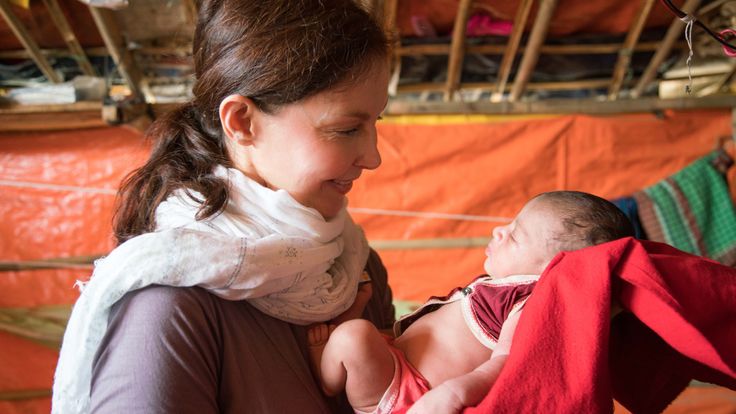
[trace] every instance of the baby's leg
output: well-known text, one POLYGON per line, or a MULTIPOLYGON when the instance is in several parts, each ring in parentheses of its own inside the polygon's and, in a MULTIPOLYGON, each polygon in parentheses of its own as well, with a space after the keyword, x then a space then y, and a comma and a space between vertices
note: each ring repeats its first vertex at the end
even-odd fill
POLYGON ((357 409, 369 411, 376 405, 392 381, 394 373, 394 364, 389 346, 373 324, 365 320, 355 319, 343 323, 336 327, 329 335, 329 339, 324 345, 312 344, 312 340, 322 335, 313 331, 318 328, 324 334, 324 328, 317 327, 310 329, 309 335, 312 358, 318 358, 321 350, 321 359, 318 372, 323 390, 329 395, 335 395, 344 389, 352 406, 357 409))

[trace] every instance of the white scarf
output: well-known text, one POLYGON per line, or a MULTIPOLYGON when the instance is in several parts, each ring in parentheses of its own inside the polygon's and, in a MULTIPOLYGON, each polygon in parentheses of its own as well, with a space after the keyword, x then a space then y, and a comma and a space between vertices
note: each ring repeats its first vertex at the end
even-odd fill
MULTIPOLYGON (((304 324, 332 319, 347 309, 354 302, 359 276, 366 263, 369 249, 363 233, 343 208, 335 218, 327 221, 316 210, 302 206, 284 190, 273 191, 260 185, 236 170, 217 167, 215 174, 230 181, 229 203, 223 213, 203 221, 195 221, 195 215, 200 205, 183 190, 176 192, 158 207, 156 213, 157 231, 130 239, 96 262, 93 275, 75 304, 65 332, 54 380, 52 413, 88 413, 92 361, 106 330, 110 308, 128 292, 154 284, 177 286, 200 286, 227 300, 247 299, 262 312, 291 323, 304 324)), ((197 192, 188 192, 197 199, 203 199, 197 192)))

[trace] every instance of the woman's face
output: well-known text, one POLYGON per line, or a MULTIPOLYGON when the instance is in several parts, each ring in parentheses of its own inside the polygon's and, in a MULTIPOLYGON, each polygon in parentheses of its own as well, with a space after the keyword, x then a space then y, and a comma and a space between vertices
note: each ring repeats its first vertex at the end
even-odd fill
POLYGON ((385 65, 374 64, 372 68, 354 81, 317 94, 301 101, 283 106, 270 115, 259 111, 252 121, 253 142, 244 165, 235 160, 236 165, 247 175, 269 188, 285 190, 301 204, 315 209, 328 219, 334 217, 344 205, 346 196, 364 169, 375 169, 380 165, 381 159, 377 147, 377 137, 375 124, 387 103, 388 69, 385 65))

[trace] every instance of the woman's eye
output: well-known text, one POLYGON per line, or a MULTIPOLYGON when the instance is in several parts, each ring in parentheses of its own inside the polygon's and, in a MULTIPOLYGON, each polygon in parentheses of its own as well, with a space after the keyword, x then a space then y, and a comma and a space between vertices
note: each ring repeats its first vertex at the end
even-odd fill
POLYGON ((337 131, 339 134, 348 136, 355 135, 359 130, 359 128, 352 128, 345 130, 337 131))

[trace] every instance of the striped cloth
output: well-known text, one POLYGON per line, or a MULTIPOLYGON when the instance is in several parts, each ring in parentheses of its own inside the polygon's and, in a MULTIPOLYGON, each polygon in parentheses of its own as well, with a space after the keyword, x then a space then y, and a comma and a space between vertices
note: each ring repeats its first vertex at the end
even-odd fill
POLYGON ((730 266, 736 266, 736 213, 725 178, 725 172, 734 162, 724 150, 716 150, 692 163, 682 170, 650 187, 633 194, 639 209, 639 217, 648 239, 667 243, 683 251, 710 258, 730 266))

